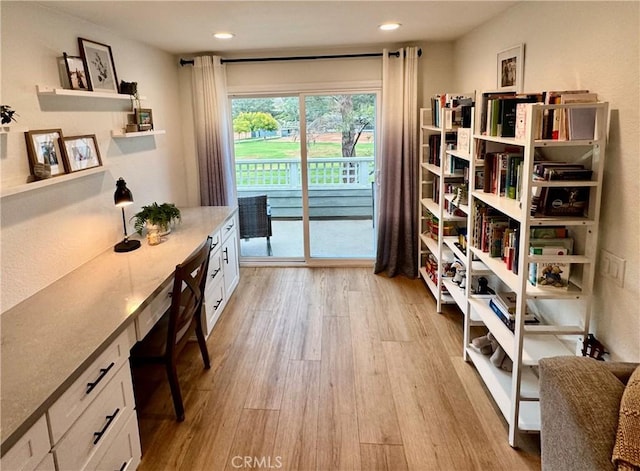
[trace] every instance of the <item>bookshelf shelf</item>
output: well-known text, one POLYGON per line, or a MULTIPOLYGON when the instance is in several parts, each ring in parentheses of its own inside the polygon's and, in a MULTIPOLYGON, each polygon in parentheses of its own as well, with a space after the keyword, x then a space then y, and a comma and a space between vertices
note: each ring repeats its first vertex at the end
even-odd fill
MULTIPOLYGON (((448 102, 449 108, 442 107, 422 108, 420 112, 419 159, 419 191, 420 211, 418 217, 419 230, 418 257, 419 272, 435 299, 437 312, 441 312, 443 304, 455 303, 466 312, 466 292, 450 280, 443 277, 443 263, 451 263, 456 259, 466 263, 467 257, 454 244, 452 238, 445 236, 445 225, 449 235, 455 227, 466 227, 468 223, 469 205, 461 205, 462 215, 451 215, 444 207, 454 199, 454 194, 445 194, 445 180, 454 185, 465 176, 458 159, 468 167, 471 158, 469 154, 451 148, 453 144, 452 137, 456 137, 461 121, 454 121, 454 113, 460 112, 463 117, 462 108, 457 108, 453 100, 448 102), (437 241, 427 233, 432 230, 428 226, 431 222, 430 217, 425 217, 425 209, 438 221, 437 241), (438 279, 436 283, 431 279, 426 267, 430 259, 432 264, 434 258, 437 262, 438 279), (449 294, 443 294, 442 287, 449 287, 449 294)), ((473 116, 472 107, 467 106, 471 112, 468 116, 473 116)), ((473 98, 476 94, 465 94, 473 98)), ((472 134, 470 125, 468 136, 472 134)))
MULTIPOLYGON (((490 271, 500 291, 510 291, 515 305, 514 331, 510 330, 494 312, 487 297, 467 296, 468 311, 465 315, 464 337, 465 359, 474 364, 509 425, 508 439, 511 446, 517 446, 519 433, 540 430, 539 403, 530 400, 537 397, 537 380, 531 381, 531 369, 542 358, 574 354, 575 337, 588 335, 591 310, 590 296, 593 290, 607 130, 608 103, 545 105, 530 103, 518 105, 516 123, 525 123, 523 127, 515 128, 517 138, 485 135, 489 126, 488 110, 503 110, 506 104, 487 104, 492 100, 515 100, 487 93, 482 95, 482 101, 471 148, 473 153, 470 162, 469 252, 490 271), (557 140, 535 138, 551 135, 550 125, 555 122, 545 112, 564 110, 557 119, 567 119, 566 134, 570 136, 568 117, 574 108, 594 110, 593 139, 557 140), (507 373, 495 368, 487 358, 470 348, 470 326, 478 317, 513 361, 513 373, 507 373), (529 282, 530 264, 557 264, 569 276, 561 279, 565 287, 535 286, 529 282), (554 246, 554 242, 565 251, 563 255, 530 255, 529 247, 554 246), (543 324, 524 324, 524 313, 528 310, 537 313, 543 324), (496 195, 503 185, 514 187, 518 200, 496 195), (517 274, 502 259, 507 256, 502 243, 509 245, 509 254, 514 254, 513 267, 517 266, 517 274), (478 247, 495 247, 497 243, 503 256, 492 257, 478 247), (545 231, 558 235, 548 236, 553 242, 541 244, 539 234, 545 231), (547 214, 530 215, 534 193, 539 211, 547 214), (577 240, 580 244, 563 245, 563 238, 577 240), (543 119, 548 119, 545 130, 531 123, 543 123, 543 119), (544 171, 564 166, 566 171, 544 171), (548 190, 568 188, 566 193, 548 190), (545 195, 553 194, 553 199, 543 200, 545 195), (478 179, 479 170, 483 172, 483 178, 478 179), (515 235, 512 239, 506 228, 515 235)), ((491 122, 491 133, 496 133, 491 122)))

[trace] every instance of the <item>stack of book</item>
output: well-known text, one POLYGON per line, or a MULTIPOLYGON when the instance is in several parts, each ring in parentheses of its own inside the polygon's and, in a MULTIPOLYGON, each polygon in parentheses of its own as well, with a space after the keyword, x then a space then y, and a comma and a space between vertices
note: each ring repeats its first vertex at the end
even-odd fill
POLYGON ((559 228, 549 228, 545 231, 536 231, 536 229, 532 229, 532 235, 530 239, 530 247, 529 251, 530 255, 552 255, 557 256, 557 259, 550 263, 546 262, 534 263, 529 263, 529 282, 534 286, 542 288, 568 289, 571 264, 562 261, 562 255, 572 255, 574 239, 567 237, 566 228, 557 227, 559 228), (537 238, 541 233, 547 235, 552 235, 552 237, 547 237, 537 238), (553 230, 553 234, 549 233, 553 230))
POLYGON ((509 137, 516 137, 517 119, 517 104, 544 102, 544 94, 540 93, 528 94, 517 94, 514 92, 494 92, 483 94, 482 110, 481 133, 488 136, 509 137))
POLYGON ((486 193, 492 193, 512 199, 520 199, 521 193, 521 178, 523 170, 523 162, 524 158, 521 153, 503 152, 496 152, 492 153, 487 153, 484 157, 484 174, 483 191, 486 193))
MULTIPOLYGON (((489 304, 491 308, 498 318, 512 331, 515 330, 517 298, 515 292, 496 292, 496 295, 491 298, 489 304)), ((524 314, 524 324, 539 324, 539 320, 527 308, 524 314)))
MULTIPOLYGON (((429 146, 428 163, 438 166, 440 166, 441 134, 431 134, 429 137, 429 146)), ((454 146, 457 140, 457 136, 455 132, 447 132, 445 135, 445 145, 452 144, 454 146)))
POLYGON ((473 94, 466 94, 438 94, 431 97, 432 121, 433 125, 440 128, 451 129, 458 127, 463 127, 468 128, 471 124, 471 117, 474 97, 473 94), (444 123, 441 123, 441 111, 445 109, 444 123))
MULTIPOLYGON (((579 217, 583 216, 589 201, 589 186, 569 186, 563 187, 552 187, 532 186, 531 215, 579 217)), ((579 181, 591 181, 593 170, 585 169, 583 165, 564 162, 534 162, 534 168, 533 181, 552 181, 556 180, 579 181)))

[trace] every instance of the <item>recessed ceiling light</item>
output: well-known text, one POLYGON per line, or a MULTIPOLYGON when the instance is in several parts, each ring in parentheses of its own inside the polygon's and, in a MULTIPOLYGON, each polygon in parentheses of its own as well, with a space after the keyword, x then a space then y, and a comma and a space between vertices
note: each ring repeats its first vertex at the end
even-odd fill
POLYGON ((386 23, 379 25, 379 29, 386 31, 389 31, 398 29, 401 25, 400 23, 386 23))
POLYGON ((230 39, 234 37, 235 36, 233 33, 225 32, 217 32, 219 33, 214 33, 214 37, 218 39, 230 39))

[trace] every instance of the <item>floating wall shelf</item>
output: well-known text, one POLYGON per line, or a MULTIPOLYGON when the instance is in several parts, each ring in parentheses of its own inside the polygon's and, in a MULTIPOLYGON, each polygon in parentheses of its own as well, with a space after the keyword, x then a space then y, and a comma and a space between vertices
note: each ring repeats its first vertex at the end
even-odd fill
POLYGON ((112 130, 111 133, 112 138, 120 139, 121 138, 130 138, 150 136, 157 135, 165 134, 167 132, 164 130, 156 130, 133 132, 124 132, 121 130, 112 130))
MULTIPOLYGON (((66 96, 71 97, 94 98, 120 100, 131 100, 133 96, 126 94, 120 94, 104 92, 87 91, 56 88, 46 86, 36 85, 36 88, 38 95, 45 96, 66 96)), ((147 98, 140 95, 139 100, 144 100, 147 98)))
POLYGON ((0 192, 0 198, 4 198, 10 196, 53 185, 104 172, 108 169, 104 166, 103 166, 93 168, 53 177, 43 180, 35 181, 35 182, 16 185, 5 188, 3 187, 0 192))

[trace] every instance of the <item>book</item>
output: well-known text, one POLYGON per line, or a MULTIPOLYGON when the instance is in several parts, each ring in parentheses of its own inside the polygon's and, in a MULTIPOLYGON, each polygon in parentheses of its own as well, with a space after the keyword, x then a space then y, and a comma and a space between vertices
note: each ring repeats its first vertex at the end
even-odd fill
POLYGON ((517 305, 517 296, 515 292, 511 291, 505 292, 507 291, 496 291, 496 301, 502 305, 506 311, 510 314, 515 314, 517 305))
MULTIPOLYGON (((566 110, 566 134, 565 138, 568 140, 589 140, 594 138, 596 112, 596 108, 580 107, 575 108, 570 108, 566 110)), ((593 93, 573 93, 561 95, 561 103, 565 104, 580 103, 597 103, 597 94, 593 93)))
MULTIPOLYGON (((542 134, 541 139, 558 139, 560 130, 560 124, 564 119, 564 114, 562 109, 550 109, 543 112, 542 134)), ((548 105, 560 104, 563 95, 574 94, 588 93, 588 90, 566 90, 564 91, 549 91, 545 93, 545 98, 544 103, 548 105)))
POLYGON ((550 263, 529 263, 529 282, 533 285, 539 287, 568 288, 568 284, 570 272, 570 264, 561 262, 561 256, 570 253, 566 247, 549 245, 549 246, 530 246, 530 255, 558 255, 558 261, 550 263))
POLYGON ((535 281, 535 286, 541 288, 568 289, 570 272, 570 263, 565 263, 561 261, 561 255, 566 254, 567 250, 562 247, 531 247, 530 251, 532 255, 558 255, 558 262, 529 264, 535 265, 535 269, 532 274, 530 269, 529 282, 535 281))
POLYGON ((589 187, 547 187, 542 209, 542 215, 548 216, 583 217, 588 206, 589 198, 589 187))
MULTIPOLYGON (((490 299, 489 304, 490 307, 496 316, 512 331, 515 329, 516 317, 505 312, 497 303, 495 297, 490 299)), ((539 320, 531 313, 527 311, 524 315, 524 324, 538 324, 539 320)))
POLYGON ((458 151, 466 154, 470 154, 471 150, 471 128, 458 128, 457 133, 457 145, 456 147, 458 151))
POLYGON ((542 100, 542 94, 533 94, 529 95, 520 95, 501 99, 500 108, 500 137, 516 137, 517 117, 517 107, 519 104, 534 103, 542 100))
POLYGON ((536 239, 563 239, 568 236, 568 232, 566 227, 556 226, 541 226, 537 227, 531 228, 530 235, 530 241, 536 239))

